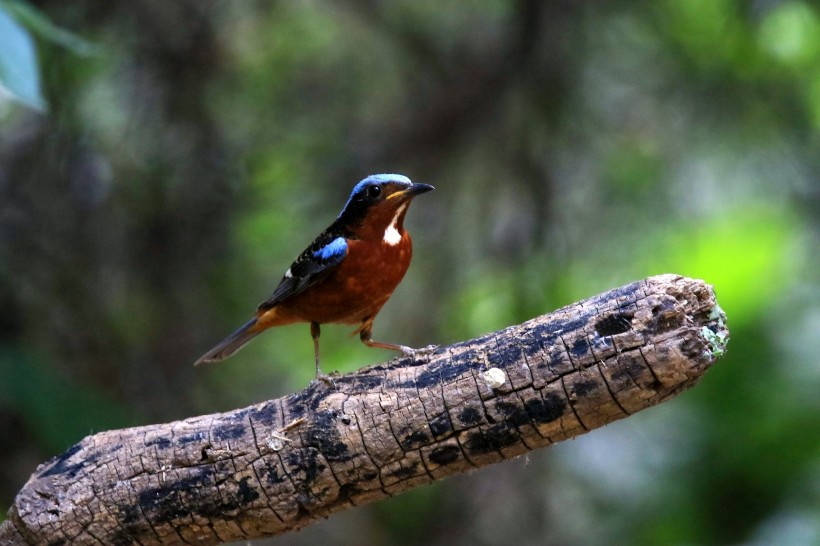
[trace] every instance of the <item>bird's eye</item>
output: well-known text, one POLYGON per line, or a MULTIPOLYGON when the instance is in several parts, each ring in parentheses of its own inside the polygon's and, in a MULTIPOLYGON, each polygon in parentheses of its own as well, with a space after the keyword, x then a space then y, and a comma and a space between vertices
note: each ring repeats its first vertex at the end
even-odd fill
POLYGON ((368 187, 367 192, 368 197, 372 198, 373 199, 377 198, 381 195, 382 191, 382 189, 380 185, 373 185, 368 187))

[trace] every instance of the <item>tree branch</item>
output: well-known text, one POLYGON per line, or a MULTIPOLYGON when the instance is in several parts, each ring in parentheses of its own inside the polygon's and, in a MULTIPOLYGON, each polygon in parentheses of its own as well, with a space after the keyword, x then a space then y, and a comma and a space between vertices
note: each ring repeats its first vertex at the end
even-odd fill
POLYGON ((525 323, 438 350, 419 359, 403 358, 335 378, 335 391, 318 382, 297 393, 246 408, 167 423, 93 434, 38 468, 20 492, 0 529, 1 545, 77 543, 112 544, 209 544, 274 535, 298 529, 333 513, 389 496, 457 473, 491 464, 576 436, 659 403, 694 385, 724 351, 729 334, 712 289, 702 281, 664 274, 624 286, 525 323))

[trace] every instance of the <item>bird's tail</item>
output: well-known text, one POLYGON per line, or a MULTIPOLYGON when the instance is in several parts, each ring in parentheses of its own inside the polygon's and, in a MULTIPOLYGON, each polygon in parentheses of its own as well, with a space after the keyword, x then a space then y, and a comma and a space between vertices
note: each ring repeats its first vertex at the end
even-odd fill
POLYGON ((254 317, 223 340, 218 344, 203 355, 194 364, 195 366, 204 363, 215 362, 220 361, 230 356, 242 348, 251 340, 260 333, 264 329, 253 329, 257 324, 257 318, 254 317))

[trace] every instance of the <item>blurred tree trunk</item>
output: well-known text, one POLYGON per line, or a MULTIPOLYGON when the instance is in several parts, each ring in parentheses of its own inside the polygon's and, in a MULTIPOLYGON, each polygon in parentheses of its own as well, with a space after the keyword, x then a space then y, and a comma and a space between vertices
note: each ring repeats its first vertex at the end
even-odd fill
MULTIPOLYGON (((178 2, 113 3, 94 1, 78 5, 49 1, 39 5, 61 21, 74 23, 89 41, 112 32, 118 34, 118 55, 81 57, 52 46, 43 50, 48 114, 24 117, 13 138, 0 142, 0 199, 2 206, 0 217, 0 288, 7 334, 20 333, 8 341, 23 349, 35 347, 61 366, 56 375, 65 375, 70 383, 97 385, 125 407, 138 408, 142 419, 166 419, 192 410, 192 357, 218 333, 208 325, 211 288, 206 272, 225 257, 228 222, 234 208, 235 172, 229 167, 231 154, 208 103, 209 86, 221 73, 220 49, 216 43, 214 8, 208 3, 186 0, 178 2), (98 70, 113 71, 114 88, 97 100, 83 75, 98 70)), ((0 445, 15 443, 13 428, 0 427, 0 445)), ((3 458, 14 451, 2 450, 0 469, 16 468, 3 458)), ((19 477, 10 475, 3 483, 16 482, 19 477)))
MULTIPOLYGON (((202 273, 225 254, 228 221, 233 210, 235 174, 228 166, 231 153, 214 122, 207 100, 210 82, 222 73, 211 7, 192 0, 180 2, 84 3, 85 19, 97 29, 120 33, 123 62, 109 69, 118 72, 115 102, 98 106, 122 110, 98 113, 101 124, 109 117, 125 117, 128 133, 115 135, 116 142, 90 141, 79 117, 90 100, 76 74, 85 65, 99 69, 100 58, 77 58, 64 51, 49 51, 57 60, 46 64, 50 114, 28 118, 27 128, 17 140, 0 143, 0 157, 9 183, 1 188, 5 211, 1 236, 15 244, 2 247, 9 267, 5 299, 27 298, 31 309, 15 320, 33 336, 32 344, 46 348, 77 379, 105 386, 125 403, 140 407, 148 417, 189 410, 185 386, 191 379, 189 360, 209 338, 191 319, 207 317, 208 277, 202 273), (132 335, 142 339, 140 353, 128 352, 132 335), (149 310, 153 317, 151 324, 142 323, 139 310, 149 310), (122 289, 129 295, 126 301, 119 300, 122 289)), ((63 3, 45 3, 51 14, 66 10, 66 21, 77 17, 77 8, 63 3)))

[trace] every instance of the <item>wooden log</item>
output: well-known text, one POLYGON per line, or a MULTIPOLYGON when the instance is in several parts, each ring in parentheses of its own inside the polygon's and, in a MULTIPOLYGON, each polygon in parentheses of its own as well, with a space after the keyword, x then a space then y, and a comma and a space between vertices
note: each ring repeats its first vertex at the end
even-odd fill
POLYGON ((584 433, 668 399, 693 385, 724 352, 729 333, 712 289, 702 281, 663 274, 621 287, 515 326, 413 358, 405 357, 335 377, 335 389, 317 381, 303 391, 242 409, 166 423, 104 432, 89 436, 64 453, 41 465, 20 491, 0 529, 0 544, 209 544, 270 536, 295 530, 334 513, 383 498, 464 471, 499 462, 584 433))

